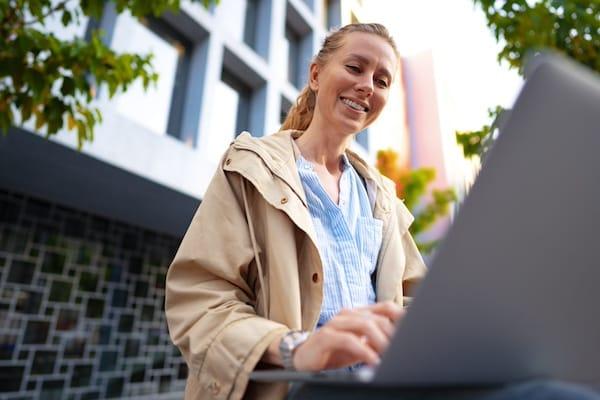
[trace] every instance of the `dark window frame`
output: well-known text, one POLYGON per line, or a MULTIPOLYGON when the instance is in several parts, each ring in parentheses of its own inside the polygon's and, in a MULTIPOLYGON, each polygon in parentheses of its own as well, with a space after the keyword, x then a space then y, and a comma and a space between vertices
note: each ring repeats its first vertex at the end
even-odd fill
POLYGON ((314 31, 310 24, 292 2, 288 1, 286 8, 286 16, 283 35, 290 45, 288 53, 288 80, 296 89, 301 89, 307 80, 308 70, 308 66, 312 57, 314 31))
POLYGON ((289 100, 284 96, 281 96, 280 103, 280 124, 283 124, 287 116, 287 115, 293 104, 293 102, 289 100))
POLYGON ((251 87, 243 82, 231 71, 225 66, 223 66, 220 77, 221 81, 232 89, 238 94, 239 98, 236 113, 236 123, 234 136, 238 136, 241 132, 249 129, 250 121, 250 114, 253 91, 251 87))

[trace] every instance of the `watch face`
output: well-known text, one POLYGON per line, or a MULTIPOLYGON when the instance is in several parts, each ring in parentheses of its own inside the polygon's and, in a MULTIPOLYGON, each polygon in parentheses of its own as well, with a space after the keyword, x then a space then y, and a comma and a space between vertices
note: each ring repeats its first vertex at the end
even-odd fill
POLYGON ((291 336, 290 338, 294 345, 298 345, 304 342, 308 336, 309 335, 305 332, 294 332, 291 336))
POLYGON ((283 338, 283 343, 287 349, 292 350, 298 343, 302 338, 302 336, 300 332, 293 332, 283 338))

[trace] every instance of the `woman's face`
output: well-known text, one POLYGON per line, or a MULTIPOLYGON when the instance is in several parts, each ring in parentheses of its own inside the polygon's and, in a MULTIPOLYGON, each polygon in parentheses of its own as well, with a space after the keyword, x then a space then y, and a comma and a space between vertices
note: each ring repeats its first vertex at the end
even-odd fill
POLYGON ((325 66, 320 67, 313 62, 310 73, 310 86, 316 93, 316 102, 314 118, 318 118, 326 125, 327 129, 342 133, 353 134, 362 130, 372 123, 380 114, 387 101, 390 87, 396 68, 397 58, 390 44, 384 39, 374 34, 354 32, 347 35, 344 39, 344 44, 332 54, 325 66))

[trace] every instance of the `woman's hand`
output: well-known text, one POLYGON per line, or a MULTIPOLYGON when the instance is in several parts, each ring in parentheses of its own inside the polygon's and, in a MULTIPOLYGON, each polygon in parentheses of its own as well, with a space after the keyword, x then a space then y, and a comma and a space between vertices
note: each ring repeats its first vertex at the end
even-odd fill
POLYGON ((353 309, 343 310, 322 327, 310 335, 308 339, 295 350, 293 360, 296 371, 317 371, 328 369, 340 368, 360 363, 375 365, 379 363, 380 355, 387 347, 395 328, 395 324, 404 314, 404 310, 393 302, 382 302, 370 306, 353 309))

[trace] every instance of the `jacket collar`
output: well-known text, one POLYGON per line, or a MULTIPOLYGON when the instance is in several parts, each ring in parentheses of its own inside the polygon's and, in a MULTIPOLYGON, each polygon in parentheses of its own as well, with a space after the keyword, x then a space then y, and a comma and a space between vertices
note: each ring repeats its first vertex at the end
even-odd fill
POLYGON ((306 200, 299 175, 295 163, 295 159, 291 136, 296 133, 298 137, 303 132, 288 130, 278 132, 272 135, 261 138, 256 138, 252 136, 247 132, 242 132, 233 143, 233 147, 240 150, 246 150, 251 151, 257 155, 271 172, 285 182, 302 201, 304 206, 308 206, 306 200))
MULTIPOLYGON (((270 171, 284 181, 302 201, 305 206, 307 206, 305 195, 296 166, 294 150, 292 140, 302 135, 303 131, 293 130, 284 130, 262 138, 256 138, 245 132, 239 135, 233 143, 234 148, 252 151, 260 157, 270 171)), ((386 183, 378 172, 370 166, 357 154, 347 148, 346 156, 359 175, 365 179, 366 184, 376 191, 375 205, 375 215, 379 211, 388 212, 391 206, 389 198, 395 198, 395 191, 392 184, 386 183)))

